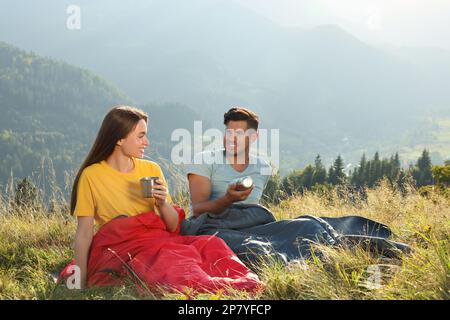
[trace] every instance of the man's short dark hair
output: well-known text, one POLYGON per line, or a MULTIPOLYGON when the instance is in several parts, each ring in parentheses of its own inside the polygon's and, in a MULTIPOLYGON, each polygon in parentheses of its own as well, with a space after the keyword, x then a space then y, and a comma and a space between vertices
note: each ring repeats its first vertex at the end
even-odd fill
POLYGON ((258 129, 259 122, 259 118, 257 114, 245 108, 239 107, 233 107, 224 114, 224 124, 227 125, 229 121, 245 121, 247 122, 247 126, 248 128, 252 128, 256 130, 258 129))

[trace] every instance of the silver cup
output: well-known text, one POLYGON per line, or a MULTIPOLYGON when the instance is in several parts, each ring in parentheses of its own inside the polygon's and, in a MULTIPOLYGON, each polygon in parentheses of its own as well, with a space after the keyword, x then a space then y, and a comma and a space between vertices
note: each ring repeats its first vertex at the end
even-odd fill
POLYGON ((143 197, 146 198, 153 198, 153 187, 156 183, 156 179, 157 180, 160 178, 158 177, 144 177, 140 179, 141 188, 143 197))

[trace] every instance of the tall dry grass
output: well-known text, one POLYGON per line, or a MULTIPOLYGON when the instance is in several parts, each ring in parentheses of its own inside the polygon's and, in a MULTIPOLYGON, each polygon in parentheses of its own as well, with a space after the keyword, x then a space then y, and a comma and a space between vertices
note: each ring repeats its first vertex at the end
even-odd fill
MULTIPOLYGON (((362 250, 337 249, 324 247, 313 248, 321 251, 321 258, 295 262, 285 266, 274 263, 261 265, 257 273, 267 286, 262 292, 250 294, 233 290, 226 294, 222 292, 196 295, 191 291, 180 293, 171 293, 159 290, 152 292, 143 297, 138 295, 131 280, 122 286, 113 288, 94 288, 81 291, 68 289, 62 284, 56 285, 53 278, 73 256, 72 243, 76 226, 75 218, 68 215, 67 204, 60 198, 49 206, 39 205, 17 207, 13 205, 13 188, 5 188, 0 195, 0 299, 192 299, 409 299, 449 299, 450 279, 450 258, 449 235, 450 199, 437 190, 433 190, 423 197, 414 187, 409 186, 404 194, 392 187, 385 179, 375 189, 366 190, 366 198, 352 194, 349 190, 335 190, 325 193, 306 192, 303 196, 298 195, 269 207, 278 219, 287 219, 306 214, 317 216, 337 217, 347 215, 360 215, 388 225, 394 232, 393 239, 411 245, 414 251, 398 260, 388 260, 374 256, 362 250)), ((179 194, 173 198, 187 210, 188 201, 185 195, 179 194)))

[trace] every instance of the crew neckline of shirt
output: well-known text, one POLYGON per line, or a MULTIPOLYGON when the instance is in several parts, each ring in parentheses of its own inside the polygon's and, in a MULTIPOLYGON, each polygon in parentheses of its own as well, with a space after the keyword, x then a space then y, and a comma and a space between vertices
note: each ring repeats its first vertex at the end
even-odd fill
POLYGON ((131 157, 131 158, 133 162, 133 167, 132 171, 128 172, 122 172, 115 169, 108 164, 106 160, 103 160, 99 163, 109 170, 115 173, 123 175, 132 175, 136 173, 137 169, 137 162, 135 158, 133 157, 131 157))
POLYGON ((246 168, 242 171, 241 172, 236 170, 230 163, 227 163, 226 156, 224 152, 223 153, 224 163, 230 167, 231 169, 235 174, 242 175, 248 171, 252 169, 250 168, 253 167, 254 163, 251 163, 250 157, 251 158, 257 159, 255 160, 258 161, 258 157, 254 156, 253 154, 249 153, 249 162, 246 168))

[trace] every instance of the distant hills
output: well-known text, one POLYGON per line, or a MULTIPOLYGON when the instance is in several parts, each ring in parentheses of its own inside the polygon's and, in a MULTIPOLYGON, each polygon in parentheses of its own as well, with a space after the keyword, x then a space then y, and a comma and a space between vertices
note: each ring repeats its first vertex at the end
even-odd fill
MULTIPOLYGON (((16 178, 36 174, 40 179, 55 178, 61 187, 65 185, 67 177, 63 176, 65 171, 72 173, 78 169, 92 144, 104 116, 111 107, 118 104, 134 104, 133 100, 108 82, 89 71, 72 66, 57 60, 41 57, 33 53, 26 52, 0 41, 0 148, 2 155, 0 162, 0 184, 5 185, 11 174, 16 178)), ((174 111, 181 108, 185 115, 185 119, 196 118, 195 113, 185 106, 163 104, 157 105, 148 104, 141 107, 150 114, 150 139, 152 144, 150 152, 152 159, 161 163, 164 171, 173 182, 183 178, 177 168, 172 168, 166 159, 170 153, 170 133, 172 129, 170 121, 174 111)), ((174 122, 174 126, 178 127, 179 123, 174 122)))
MULTIPOLYGON (((450 92, 446 86, 450 79, 450 52, 429 48, 417 48, 375 47, 363 42, 336 26, 326 25, 307 30, 283 28, 230 0, 201 0, 179 1, 173 0, 133 1, 133 5, 120 1, 81 0, 77 2, 81 10, 81 30, 69 30, 65 27, 67 17, 66 8, 73 2, 44 0, 37 6, 21 0, 0 3, 0 38, 23 48, 60 59, 95 72, 128 94, 138 104, 170 103, 193 108, 200 118, 221 129, 223 112, 233 105, 245 105, 261 114, 262 127, 281 129, 282 172, 311 163, 318 152, 327 166, 340 154, 347 163, 356 164, 364 151, 370 156, 378 150, 381 156, 389 156, 399 150, 408 141, 411 150, 399 151, 403 161, 415 161, 417 150, 434 138, 445 144, 447 127, 438 125, 450 117, 450 92), (430 117, 435 119, 431 127, 438 128, 422 136, 422 128, 431 128, 428 124, 430 117)), ((432 160, 439 162, 450 157, 450 151, 445 149, 431 149, 432 160)), ((172 121, 181 116, 179 112, 172 112, 172 121)))

